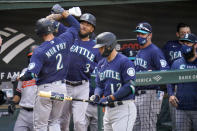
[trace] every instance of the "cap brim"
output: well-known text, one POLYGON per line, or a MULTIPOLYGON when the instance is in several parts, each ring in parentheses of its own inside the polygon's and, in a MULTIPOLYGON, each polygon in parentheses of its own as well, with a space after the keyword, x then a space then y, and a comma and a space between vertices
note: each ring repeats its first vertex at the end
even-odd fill
POLYGON ((186 38, 182 38, 178 40, 182 41, 186 41, 189 42, 194 43, 194 42, 186 38))
POLYGON ((137 32, 145 34, 151 33, 143 30, 136 30, 133 32, 137 32))
POLYGON ((97 44, 92 48, 100 48, 106 45, 107 44, 97 44))

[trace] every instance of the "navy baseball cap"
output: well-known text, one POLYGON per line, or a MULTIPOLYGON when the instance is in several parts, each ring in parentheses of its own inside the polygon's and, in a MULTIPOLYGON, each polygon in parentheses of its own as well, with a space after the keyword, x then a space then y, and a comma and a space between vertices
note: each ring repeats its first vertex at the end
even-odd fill
POLYGON ((146 22, 141 22, 143 23, 139 23, 136 27, 136 30, 133 32, 137 32, 145 34, 152 33, 152 28, 150 24, 146 22))
POLYGON ((185 34, 184 37, 179 39, 181 41, 187 41, 193 43, 197 43, 197 36, 196 35, 191 33, 192 34, 185 34))

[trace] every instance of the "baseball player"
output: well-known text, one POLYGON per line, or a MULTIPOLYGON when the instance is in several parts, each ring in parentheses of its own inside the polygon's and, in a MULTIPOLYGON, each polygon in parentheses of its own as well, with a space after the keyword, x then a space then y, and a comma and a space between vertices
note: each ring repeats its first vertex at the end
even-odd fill
MULTIPOLYGON (((37 87, 36 84, 36 80, 34 79, 27 81, 19 81, 18 84, 15 94, 13 98, 8 107, 8 109, 9 113, 13 113, 15 109, 15 104, 17 104, 20 100, 19 106, 20 104, 21 109, 17 119, 14 127, 14 131, 33 131, 33 110, 36 94, 37 87)), ((37 45, 33 45, 30 47, 30 51, 27 56, 28 58, 28 64, 29 62, 31 57, 34 50, 34 49, 38 47, 37 45)), ((24 68, 21 73, 23 74, 23 73, 27 71, 27 68, 24 68)))
MULTIPOLYGON (((67 91, 68 95, 74 97, 72 98, 87 99, 89 98, 89 83, 90 75, 93 71, 97 62, 101 59, 101 56, 98 50, 99 49, 95 49, 92 47, 96 44, 95 43, 92 38, 92 35, 95 29, 96 25, 96 17, 89 13, 84 13, 80 18, 79 20, 80 24, 80 30, 78 34, 78 37, 74 42, 70 49, 70 52, 69 57, 70 55, 69 67, 65 82, 67 85, 67 91)), ((69 131, 69 126, 71 115, 73 115, 74 130, 77 131, 85 131, 87 130, 85 116, 86 111, 88 104, 89 103, 85 103, 76 101, 67 101, 64 106, 64 107, 61 118, 61 130, 64 131, 69 131)), ((67 27, 66 27, 60 23, 56 23, 54 27, 58 27, 58 34, 56 35, 59 35, 66 30, 67 30, 67 27)))
POLYGON ((104 125, 104 131, 132 131, 136 117, 136 107, 134 103, 135 86, 134 88, 133 83, 135 79, 135 68, 133 62, 132 62, 125 56, 120 53, 118 53, 115 49, 116 43, 117 45, 116 37, 113 33, 109 32, 105 32, 100 34, 96 37, 96 44, 93 48, 99 48, 99 51, 103 57, 106 57, 98 62, 98 71, 96 79, 96 88, 94 94, 90 99, 95 102, 101 104, 101 105, 106 104, 104 118, 103 117, 104 125), (104 95, 106 97, 102 98, 100 98, 104 95))
MULTIPOLYGON (((176 131, 191 131, 191 130, 193 126, 194 131, 196 131, 197 129, 197 82, 193 82, 189 83, 181 83, 177 84, 177 88, 176 92, 173 90, 174 86, 169 84, 168 89, 168 94, 170 95, 169 102, 177 109, 176 112, 175 119, 176 117, 175 123, 176 121, 176 131)), ((179 39, 179 40, 183 42, 182 48, 181 49, 183 56, 183 57, 176 60, 172 65, 171 69, 175 70, 190 69, 196 69, 197 67, 197 51, 196 53, 197 45, 197 39, 196 35, 192 34, 185 34, 184 37, 179 39)))
MULTIPOLYGON (((174 61, 175 60, 181 57, 182 57, 182 55, 181 50, 180 50, 182 46, 182 42, 179 40, 171 40, 173 41, 169 41, 164 45, 163 50, 164 54, 169 65, 170 67, 174 61)), ((190 26, 184 23, 179 23, 177 26, 177 28, 176 35, 178 39, 183 38, 185 34, 190 33, 191 33, 191 31, 190 26)))
MULTIPOLYGON (((184 34, 191 33, 191 31, 190 26, 184 23, 179 23, 177 26, 176 33, 176 37, 177 35, 178 40, 173 40, 169 41, 164 45, 163 49, 162 49, 166 59, 170 67, 175 60, 180 58, 181 56, 182 58, 181 48, 183 43, 178 39, 185 37, 184 36, 184 34)), ((172 131, 175 131, 175 107, 173 107, 169 102, 170 113, 172 124, 172 131)), ((176 86, 175 84, 174 86, 176 86)), ((174 87, 173 89, 175 89, 174 87)))
MULTIPOLYGON (((36 77, 36 84, 38 87, 38 91, 49 91, 61 93, 67 93, 65 83, 62 82, 62 79, 65 78, 68 68, 68 64, 67 59, 69 59, 68 55, 69 51, 69 47, 73 44, 80 27, 79 22, 65 10, 60 6, 53 6, 53 10, 57 13, 61 14, 63 18, 66 18, 66 21, 72 26, 68 30, 58 37, 54 37, 53 33, 54 29, 53 23, 49 20, 45 18, 39 19, 36 24, 36 28, 35 30, 38 36, 40 36, 44 41, 34 52, 32 56, 26 73, 19 78, 23 81, 26 80, 30 80, 36 77)), ((34 122, 34 131, 60 131, 60 118, 62 109, 64 104, 63 102, 36 96, 33 116, 34 122)))
MULTIPOLYGON (((162 97, 158 97, 158 94, 163 94, 163 92, 159 91, 159 86, 139 86, 141 87, 136 87, 136 97, 135 101, 137 108, 138 113, 134 129, 136 131, 156 131, 157 116, 160 112, 161 105, 162 101, 162 97)), ((162 52, 156 45, 152 43, 151 38, 152 40, 152 28, 150 24, 146 22, 142 22, 137 25, 136 28, 135 32, 137 33, 137 40, 140 45, 140 49, 138 52, 134 64, 135 62, 136 71, 139 72, 143 71, 166 70, 169 68, 164 56, 162 52)))

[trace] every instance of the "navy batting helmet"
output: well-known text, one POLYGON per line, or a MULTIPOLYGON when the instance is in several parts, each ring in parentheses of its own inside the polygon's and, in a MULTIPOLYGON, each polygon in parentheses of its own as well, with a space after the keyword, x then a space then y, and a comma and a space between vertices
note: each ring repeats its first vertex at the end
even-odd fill
POLYGON ((115 34, 114 34, 110 32, 104 32, 100 34, 96 37, 96 46, 95 44, 94 48, 100 48, 104 46, 105 46, 105 50, 102 55, 104 57, 105 57, 109 56, 115 47, 117 43, 117 40, 115 34))
POLYGON ((81 16, 79 21, 82 22, 80 21, 85 21, 89 23, 94 26, 95 29, 96 25, 96 17, 93 15, 89 13, 86 13, 81 16))
POLYGON ((40 18, 42 19, 39 19, 36 23, 35 31, 37 35, 41 37, 41 36, 49 34, 54 32, 55 30, 53 24, 51 20, 44 18, 40 18))

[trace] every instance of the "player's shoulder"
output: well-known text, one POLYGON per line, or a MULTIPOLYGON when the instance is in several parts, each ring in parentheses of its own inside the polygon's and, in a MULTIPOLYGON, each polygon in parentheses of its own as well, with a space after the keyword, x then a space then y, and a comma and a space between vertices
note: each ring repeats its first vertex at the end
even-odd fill
POLYGON ((183 58, 185 57, 181 57, 181 58, 176 59, 173 63, 171 67, 171 68, 175 69, 179 69, 182 65, 186 63, 185 59, 183 58))
POLYGON ((47 42, 43 42, 42 44, 37 47, 34 51, 33 55, 39 55, 43 54, 46 49, 46 46, 47 42))
POLYGON ((120 60, 118 60, 121 65, 121 66, 128 65, 128 64, 134 66, 134 62, 133 62, 126 56, 120 53, 118 53, 119 59, 120 60))
POLYGON ((151 48, 150 52, 155 53, 162 52, 160 48, 156 45, 153 43, 149 46, 151 46, 151 48))
POLYGON ((120 53, 116 54, 118 55, 120 61, 130 61, 128 57, 120 53))
POLYGON ((168 40, 164 46, 165 47, 171 47, 171 46, 179 44, 179 41, 177 40, 169 40, 169 42, 168 40))

